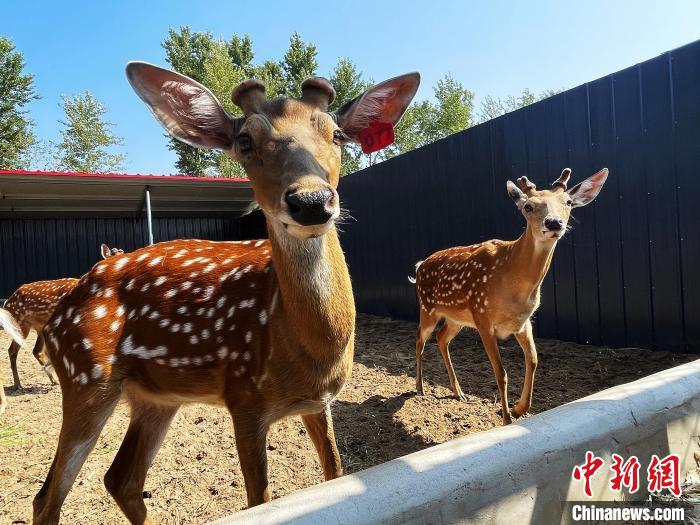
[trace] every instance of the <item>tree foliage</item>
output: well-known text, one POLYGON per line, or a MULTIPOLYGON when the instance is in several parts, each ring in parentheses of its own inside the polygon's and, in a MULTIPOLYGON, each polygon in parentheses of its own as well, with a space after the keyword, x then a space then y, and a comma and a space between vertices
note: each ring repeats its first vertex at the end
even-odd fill
MULTIPOLYGON (((371 82, 366 81, 362 78, 362 74, 351 60, 347 58, 340 58, 333 71, 329 79, 336 92, 336 97, 332 104, 329 106, 329 110, 334 111, 361 94, 365 90, 371 85, 371 82)), ((341 176, 355 172, 362 168, 363 154, 359 145, 353 144, 348 144, 343 147, 341 170, 341 176)))
POLYGON ((563 90, 545 90, 538 95, 526 88, 521 93, 519 96, 509 96, 504 99, 487 96, 482 102, 478 122, 484 122, 550 97, 562 91, 563 90))
POLYGON ((318 64, 316 59, 317 53, 316 47, 312 44, 308 44, 304 43, 299 34, 295 32, 290 39, 290 45, 283 58, 281 66, 285 76, 287 96, 298 97, 301 95, 301 83, 308 77, 316 74, 318 64))
MULTIPOLYGON (((281 60, 277 62, 268 60, 258 64, 254 63, 255 55, 252 40, 248 35, 233 35, 227 40, 216 39, 210 32, 192 32, 189 27, 185 26, 177 30, 171 28, 163 45, 168 63, 176 70, 207 86, 217 97, 232 115, 239 116, 240 112, 230 101, 231 90, 245 78, 256 78, 266 83, 266 92, 269 97, 299 95, 301 82, 308 76, 315 74, 317 66, 315 45, 304 42, 298 33, 292 34, 289 47, 281 60)), ((221 152, 207 151, 191 147, 171 138, 169 146, 177 155, 176 167, 181 172, 196 175, 215 175, 227 177, 244 177, 245 173, 240 165, 221 152)))
POLYGON ((32 74, 24 73, 25 65, 22 53, 18 51, 10 40, 0 36, 0 168, 13 169, 27 168, 29 149, 36 140, 32 131, 33 123, 27 116, 26 106, 33 100, 38 98, 34 89, 34 80, 32 74))
POLYGON ((473 124, 474 94, 448 74, 437 82, 433 89, 435 102, 427 100, 415 102, 408 108, 401 121, 395 130, 396 140, 395 144, 385 150, 379 160, 392 157, 401 153, 407 152, 468 128, 473 124))
POLYGON ((105 106, 93 97, 89 90, 80 95, 62 97, 66 120, 60 121, 64 128, 61 132, 62 140, 57 146, 57 165, 62 170, 99 173, 119 171, 123 168, 124 155, 110 153, 110 148, 122 144, 122 139, 114 135, 110 128, 114 125, 104 119, 107 110, 105 106))
MULTIPOLYGON (((199 82, 204 84, 205 70, 205 62, 211 54, 214 41, 213 33, 207 32, 192 32, 188 26, 184 26, 178 31, 170 27, 167 39, 162 43, 166 56, 166 61, 177 71, 199 82)), ((215 156, 213 152, 192 147, 169 136, 169 149, 175 152, 177 157, 176 167, 179 172, 194 175, 203 175, 214 162, 215 156)))
MULTIPOLYGON (((240 112, 230 101, 231 90, 245 78, 257 78, 265 83, 268 97, 285 96, 299 97, 301 82, 309 76, 317 74, 318 67, 316 46, 303 40, 297 32, 292 35, 287 49, 279 61, 269 60, 257 63, 252 39, 247 35, 233 35, 226 40, 218 39, 208 32, 193 32, 185 25, 178 30, 170 29, 163 46, 167 60, 174 69, 204 84, 213 92, 232 115, 239 116, 240 112)), ((474 94, 448 73, 434 85, 432 99, 417 101, 412 104, 395 130, 396 142, 392 146, 370 156, 364 155, 358 145, 350 144, 343 148, 341 175, 346 175, 369 165, 412 150, 463 130, 479 122, 534 102, 555 92, 542 93, 538 97, 527 89, 518 97, 509 97, 503 100, 486 96, 478 115, 474 105, 474 94)), ((177 170, 189 174, 234 177, 245 177, 245 172, 240 165, 222 153, 195 149, 171 138, 170 146, 177 154, 177 170)), ((349 58, 339 58, 328 78, 338 94, 329 109, 337 109, 360 94, 372 84, 349 58)))

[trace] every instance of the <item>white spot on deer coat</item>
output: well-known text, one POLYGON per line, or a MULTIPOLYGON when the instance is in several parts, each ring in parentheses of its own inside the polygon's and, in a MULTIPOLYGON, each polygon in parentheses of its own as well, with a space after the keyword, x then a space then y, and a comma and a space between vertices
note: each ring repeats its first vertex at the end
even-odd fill
POLYGON ((115 263, 114 264, 114 270, 118 271, 122 269, 129 261, 130 259, 127 257, 122 257, 115 263))

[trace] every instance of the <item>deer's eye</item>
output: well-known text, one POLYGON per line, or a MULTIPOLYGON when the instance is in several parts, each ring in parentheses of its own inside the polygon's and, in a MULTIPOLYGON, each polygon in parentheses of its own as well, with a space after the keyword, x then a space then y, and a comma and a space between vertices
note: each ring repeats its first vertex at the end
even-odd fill
POLYGON ((570 207, 571 207, 573 202, 572 199, 568 199, 566 202, 566 205, 570 207))
POLYGON ((252 152, 252 140, 249 134, 245 133, 241 133, 236 137, 236 141, 240 152, 244 154, 252 152))
POLYGON ((338 129, 334 131, 333 136, 333 141, 336 145, 340 145, 344 142, 348 140, 348 137, 342 130, 338 129))
POLYGON ((535 209, 534 208, 531 204, 525 204, 524 207, 523 207, 526 212, 531 212, 535 209))

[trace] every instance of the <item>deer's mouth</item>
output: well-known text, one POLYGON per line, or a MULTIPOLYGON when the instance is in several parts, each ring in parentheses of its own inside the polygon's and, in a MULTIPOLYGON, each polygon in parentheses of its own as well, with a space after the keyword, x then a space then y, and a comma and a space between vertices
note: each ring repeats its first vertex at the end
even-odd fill
POLYGON ((545 239, 559 239, 563 238, 564 230, 554 231, 556 230, 543 229, 542 234, 545 239))
POLYGON ((301 225, 290 219, 289 217, 279 218, 286 232, 295 237, 302 240, 320 237, 326 234, 333 226, 337 217, 337 214, 333 214, 335 215, 325 223, 317 225, 301 225))

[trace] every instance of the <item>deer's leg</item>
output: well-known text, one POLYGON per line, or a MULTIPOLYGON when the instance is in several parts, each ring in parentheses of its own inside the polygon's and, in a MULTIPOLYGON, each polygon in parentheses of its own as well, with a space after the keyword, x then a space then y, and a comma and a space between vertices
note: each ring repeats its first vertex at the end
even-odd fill
POLYGON ((523 350, 524 354, 526 369, 523 389, 520 398, 513 408, 513 416, 519 417, 526 413, 531 407, 535 372, 537 367, 538 361, 537 353, 532 332, 532 326, 529 319, 525 324, 521 332, 514 334, 517 340, 523 350))
POLYGON ((339 453, 337 447, 334 432, 331 411, 328 405, 325 410, 316 414, 303 415, 302 418, 304 424, 316 449, 324 472, 324 476, 327 481, 342 476, 343 472, 339 453))
POLYGON ((131 420, 127 432, 118 452, 104 479, 106 488, 131 523, 141 525, 151 523, 142 496, 146 475, 179 407, 175 406, 161 406, 134 402, 132 406, 131 420))
POLYGON ((16 390, 22 390, 22 386, 20 380, 17 367, 17 358, 21 347, 15 342, 13 340, 8 350, 9 358, 14 382, 13 389, 16 390))
POLYGON ((422 376, 422 357, 426 343, 433 331, 438 320, 429 315, 421 307, 420 314, 420 319, 416 341, 416 390, 418 395, 424 395, 424 388, 422 376))
POLYGON ((104 390, 97 388, 83 388, 79 396, 68 396, 67 391, 63 391, 63 420, 57 449, 53 462, 43 486, 35 498, 33 504, 35 525, 56 524, 59 520, 61 507, 83 464, 89 453, 93 448, 105 423, 113 411, 121 393, 113 388, 104 390))
POLYGON ((252 407, 240 410, 232 411, 236 444, 246 488, 248 506, 252 507, 270 500, 268 486, 266 445, 269 425, 261 414, 252 407))
POLYGON ((5 411, 7 404, 6 396, 5 394, 3 382, 3 377, 2 370, 0 370, 0 415, 5 411))
POLYGON ((36 359, 41 365, 48 377, 52 385, 59 384, 55 373, 47 356, 45 341, 41 331, 37 331, 37 338, 33 350, 33 354, 36 359))
POLYGON ((449 349, 449 345, 451 341, 461 330, 461 326, 447 319, 438 332, 436 337, 438 346, 447 370, 450 382, 451 389, 457 398, 466 402, 466 397, 461 389, 452 364, 449 349))
POLYGON ((511 423, 511 415, 509 409, 507 394, 507 374, 502 364, 497 338, 491 329, 486 327, 477 327, 486 352, 492 366, 498 387, 501 400, 503 421, 504 425, 511 423))

